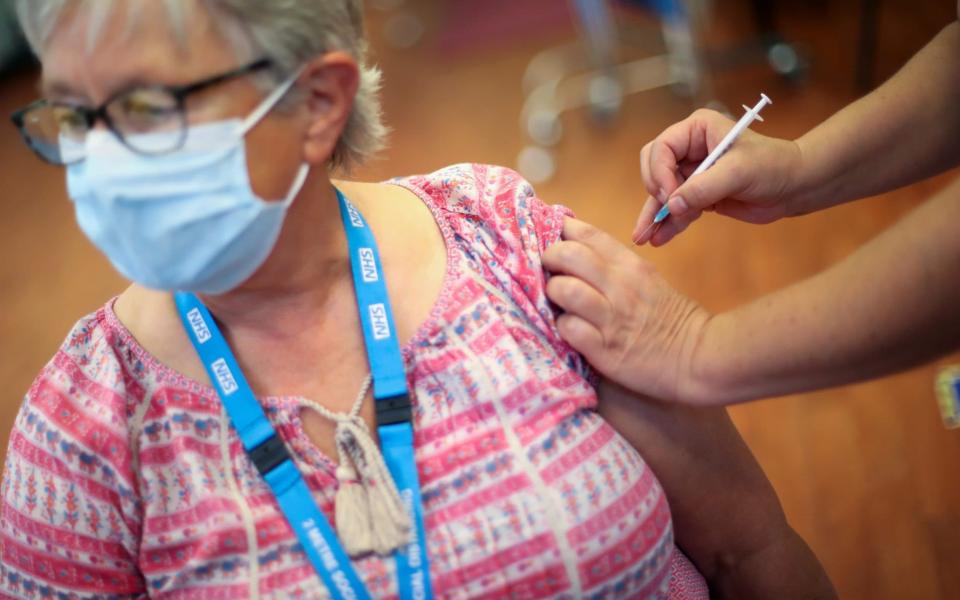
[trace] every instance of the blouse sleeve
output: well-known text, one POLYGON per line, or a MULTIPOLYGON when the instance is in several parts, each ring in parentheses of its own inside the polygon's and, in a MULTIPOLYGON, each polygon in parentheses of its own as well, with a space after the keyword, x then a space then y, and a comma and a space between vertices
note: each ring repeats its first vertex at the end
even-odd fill
POLYGON ((0 495, 0 598, 146 598, 144 581, 135 565, 139 543, 138 506, 126 430, 125 400, 123 394, 102 381, 110 367, 94 357, 61 349, 34 382, 20 409, 9 440, 0 495))
POLYGON ((515 171, 502 167, 479 165, 470 165, 480 201, 476 209, 495 242, 494 253, 507 278, 501 285, 547 338, 557 353, 571 368, 595 385, 595 376, 586 361, 561 338, 556 326, 559 309, 549 301, 546 295, 546 283, 549 276, 542 263, 542 255, 548 247, 560 240, 565 217, 574 215, 566 206, 547 204, 537 196, 531 184, 515 171))

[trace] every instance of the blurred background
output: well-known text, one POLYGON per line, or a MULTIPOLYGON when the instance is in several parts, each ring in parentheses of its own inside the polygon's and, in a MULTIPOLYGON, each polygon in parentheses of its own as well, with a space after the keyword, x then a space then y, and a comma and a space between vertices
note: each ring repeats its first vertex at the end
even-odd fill
MULTIPOLYGON (((548 202, 562 203, 627 243, 644 194, 637 169, 639 149, 664 128, 706 104, 738 115, 764 91, 776 102, 753 128, 767 135, 795 138, 888 77, 956 15, 956 3, 946 0, 718 0, 712 2, 560 0, 367 0, 368 28, 376 59, 385 72, 385 109, 394 131, 388 151, 354 175, 370 181, 429 171, 464 160, 513 166, 536 183, 538 194, 548 202)), ((939 416, 933 393, 936 365, 868 384, 734 407, 732 415, 776 488, 791 521, 822 560, 844 599, 960 599, 960 430, 947 431, 939 416)), ((0 287, 0 453, 25 390, 77 319, 98 307, 126 285, 76 228, 60 171, 38 162, 20 141, 5 115, 35 98, 38 72, 18 37, 7 0, 0 2, 0 287)), ((639 249, 673 284, 714 311, 727 309, 822 270, 854 250, 957 175, 951 173, 902 190, 825 213, 763 227, 743 225, 709 215, 664 249, 639 249)), ((940 365, 960 362, 958 355, 940 365)))

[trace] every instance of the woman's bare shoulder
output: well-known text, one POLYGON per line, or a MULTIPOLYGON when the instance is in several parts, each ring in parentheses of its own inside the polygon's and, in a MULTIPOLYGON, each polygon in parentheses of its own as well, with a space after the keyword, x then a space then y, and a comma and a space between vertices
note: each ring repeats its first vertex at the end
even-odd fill
POLYGON ((201 382, 207 382, 208 378, 185 333, 176 310, 172 294, 148 289, 135 284, 126 289, 115 301, 113 309, 118 321, 129 333, 141 348, 164 365, 189 378, 201 382))

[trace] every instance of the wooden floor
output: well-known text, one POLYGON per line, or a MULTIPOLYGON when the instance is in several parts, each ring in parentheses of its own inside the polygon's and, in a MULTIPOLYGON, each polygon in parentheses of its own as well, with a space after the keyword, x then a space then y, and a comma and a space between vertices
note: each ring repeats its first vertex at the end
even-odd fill
MULTIPOLYGON (((941 599, 960 598, 960 432, 943 429, 932 394, 934 366, 867 384, 736 407, 733 416, 777 489, 791 521, 823 561, 844 599, 941 599)), ((357 176, 374 179, 431 170, 450 163, 468 161, 512 165, 525 141, 518 127, 523 68, 536 51, 568 40, 573 32, 561 26, 534 28, 478 43, 443 46, 441 30, 452 28, 450 2, 423 0, 406 4, 427 25, 424 39, 413 48, 398 51, 382 43, 387 14, 371 9, 370 33, 386 76, 386 110, 394 132, 390 150, 357 176)), ((76 319, 100 305, 125 285, 78 231, 64 194, 62 173, 39 163, 22 147, 11 127, 0 125, 0 382, 6 399, 0 407, 0 443, 2 447, 24 391, 76 319)), ((953 175, 947 175, 897 192, 822 214, 760 228, 708 217, 664 250, 640 249, 672 283, 713 310, 724 310, 814 273, 839 260, 929 196, 953 175)), ((657 132, 692 111, 693 105, 660 89, 630 98, 614 128, 595 128, 584 114, 571 114, 564 119, 565 137, 557 150, 559 174, 537 190, 545 200, 564 204, 626 241, 643 195, 637 169, 638 150, 657 132)), ((809 2, 780 1, 780 26, 793 39, 804 44, 813 59, 813 74, 805 87, 790 87, 760 66, 715 75, 716 97, 734 108, 766 91, 775 101, 759 131, 785 137, 799 135, 855 97, 853 78, 859 1, 809 2)), ((954 16, 954 2, 882 1, 877 75, 888 76, 954 16)), ((743 1, 717 3, 707 31, 711 48, 733 43, 752 31, 743 1)), ((0 78, 0 116, 34 98, 35 72, 0 78)))

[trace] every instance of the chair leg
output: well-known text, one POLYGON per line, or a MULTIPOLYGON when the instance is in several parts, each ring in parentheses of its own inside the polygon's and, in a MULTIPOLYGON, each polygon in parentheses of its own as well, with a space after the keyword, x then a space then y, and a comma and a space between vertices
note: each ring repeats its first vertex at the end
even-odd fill
POLYGON ((561 116, 572 109, 588 108, 595 121, 604 124, 612 122, 619 113, 625 97, 656 88, 668 86, 684 97, 700 99, 704 88, 700 56, 695 42, 694 17, 687 15, 661 20, 661 30, 667 50, 665 54, 624 62, 619 61, 620 37, 607 0, 570 0, 572 9, 579 20, 583 33, 580 43, 549 49, 537 55, 529 64, 523 80, 526 99, 521 114, 521 126, 532 142, 518 157, 518 169, 534 183, 549 179, 553 174, 553 158, 549 149, 559 143, 563 134, 561 116))

